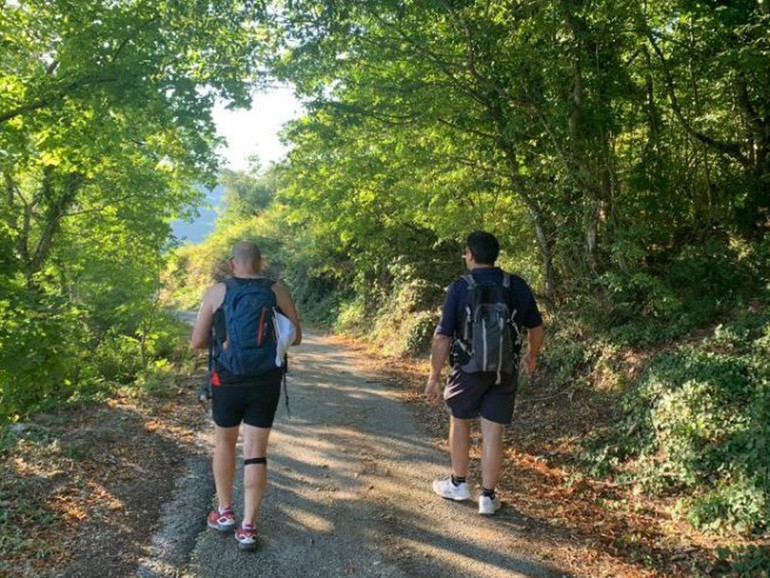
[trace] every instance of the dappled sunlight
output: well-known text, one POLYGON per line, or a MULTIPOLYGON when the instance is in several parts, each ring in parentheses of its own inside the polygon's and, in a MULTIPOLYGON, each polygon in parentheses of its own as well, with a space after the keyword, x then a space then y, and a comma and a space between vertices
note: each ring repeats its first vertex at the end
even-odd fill
POLYGON ((93 563, 88 554, 98 548, 105 568, 129 570, 145 551, 144 543, 149 519, 154 521, 170 487, 187 459, 199 459, 207 449, 188 420, 197 412, 190 397, 181 397, 175 404, 176 411, 170 411, 169 402, 149 407, 147 401, 120 397, 105 405, 94 404, 35 417, 19 435, 0 476, 0 501, 9 504, 4 509, 7 523, 1 527, 4 543, 3 557, 23 556, 41 567, 54 559, 58 575, 90 575, 93 563), (81 540, 86 540, 86 547, 72 547, 81 540), (131 536, 140 530, 141 540, 131 536))
MULTIPOLYGON (((311 576, 486 578, 575 574, 606 577, 765 576, 770 565, 770 166, 770 0, 585 2, 561 0, 378 1, 0 1, 0 537, 0 576, 129 576, 141 565, 149 534, 180 486, 188 500, 173 507, 185 524, 169 524, 179 561, 146 570, 180 578, 311 576), (228 365, 235 376, 275 369, 273 312, 280 309, 306 329, 301 346, 290 349, 287 404, 279 407, 269 450, 249 439, 270 473, 259 553, 249 559, 204 527, 213 485, 211 408, 194 401, 206 366, 228 365), (464 341, 479 370, 525 368, 513 425, 505 431, 503 472, 490 476, 488 446, 485 479, 509 503, 491 519, 479 517, 473 500, 460 504, 436 499, 430 481, 449 472, 446 404, 436 404, 436 372, 451 341, 457 363, 464 341), (227 330, 211 336, 208 326, 228 275, 269 279, 259 309, 231 292, 222 303, 227 330), (493 266, 510 274, 491 304, 472 287, 499 279, 493 266), (200 350, 224 335, 233 364, 200 350), (399 380, 419 365, 419 386, 399 380), (345 337, 314 335, 313 329, 346 333, 345 337)), ((476 494, 481 476, 479 433, 474 431, 467 473, 464 443, 452 439, 455 462, 476 494)), ((216 500, 234 500, 222 487, 216 500)))
POLYGON ((279 506, 279 510, 283 513, 285 524, 301 530, 305 530, 314 534, 319 533, 333 533, 334 529, 334 524, 311 510, 279 506))
MULTIPOLYGON (((548 576, 550 571, 529 561, 517 552, 537 547, 527 541, 525 524, 512 510, 502 514, 495 525, 477 515, 475 502, 457 503, 437 499, 430 487, 431 479, 446 472, 448 458, 419 433, 405 407, 396 402, 394 393, 360 367, 354 355, 328 354, 332 347, 326 341, 311 336, 293 363, 289 387, 293 418, 277 417, 269 445, 268 486, 260 518, 260 528, 265 537, 263 554, 280 566, 280 560, 296 558, 291 545, 301 549, 318 548, 338 553, 336 572, 356 572, 356 564, 340 567, 344 559, 356 560, 361 552, 367 552, 372 564, 395 568, 407 575, 453 575, 460 567, 467 576, 507 576, 517 572, 530 576, 548 576), (501 535, 499 529, 501 522, 511 536, 501 535), (506 523, 510 517, 520 522, 506 523), (323 360, 319 367, 312 360, 323 360)), ((319 570, 300 565, 292 569, 298 575, 319 570)), ((318 554, 310 554, 309 565, 318 554)), ((200 573, 216 572, 211 568, 200 573)))
POLYGON ((60 513, 62 519, 65 523, 69 523, 73 521, 81 521, 86 519, 88 515, 87 510, 84 506, 79 496, 74 495, 56 494, 49 499, 49 503, 52 509, 60 513))
POLYGON ((12 460, 13 467, 19 476, 32 476, 44 479, 54 479, 66 473, 65 470, 58 467, 51 467, 51 463, 47 460, 33 460, 23 457, 17 457, 12 460))

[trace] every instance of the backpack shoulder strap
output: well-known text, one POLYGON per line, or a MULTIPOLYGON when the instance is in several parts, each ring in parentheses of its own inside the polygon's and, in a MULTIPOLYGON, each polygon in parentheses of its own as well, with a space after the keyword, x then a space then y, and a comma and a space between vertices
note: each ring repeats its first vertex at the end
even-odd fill
POLYGON ((464 320, 462 324, 462 339, 466 342, 470 341, 472 330, 472 309, 476 305, 471 301, 474 299, 474 295, 473 291, 477 284, 471 273, 461 277, 467 282, 467 301, 464 310, 461 315, 464 320))
POLYGON ((512 276, 510 273, 503 271, 503 287, 507 289, 510 309, 511 313, 511 319, 513 320, 516 316, 518 314, 516 296, 512 286, 512 276))
POLYGON ((228 278, 223 281, 225 288, 225 295, 221 306, 221 322, 225 332, 222 341, 229 338, 231 331, 231 319, 233 314, 234 302, 237 296, 240 285, 232 278, 228 278))
POLYGON ((232 299, 232 296, 236 293, 240 286, 234 278, 228 276, 223 282, 225 286, 225 295, 222 306, 224 306, 228 301, 228 299, 232 299))

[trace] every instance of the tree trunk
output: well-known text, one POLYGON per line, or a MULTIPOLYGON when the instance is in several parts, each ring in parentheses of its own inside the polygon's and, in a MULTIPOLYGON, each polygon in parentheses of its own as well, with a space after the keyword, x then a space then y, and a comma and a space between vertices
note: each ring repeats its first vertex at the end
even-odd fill
POLYGON ((42 187, 45 195, 50 197, 49 205, 44 214, 41 234, 34 252, 27 256, 25 265, 27 286, 31 288, 35 285, 34 276, 41 271, 50 253, 54 239, 60 228, 61 221, 75 201, 84 178, 78 173, 71 173, 65 176, 61 192, 57 197, 55 193, 55 185, 52 171, 48 170, 44 174, 42 187))
POLYGON ((550 240, 543 222, 542 216, 532 213, 540 255, 543 263, 543 271, 545 283, 545 295, 546 299, 549 304, 553 303, 555 292, 555 273, 553 259, 552 243, 548 241, 550 240))

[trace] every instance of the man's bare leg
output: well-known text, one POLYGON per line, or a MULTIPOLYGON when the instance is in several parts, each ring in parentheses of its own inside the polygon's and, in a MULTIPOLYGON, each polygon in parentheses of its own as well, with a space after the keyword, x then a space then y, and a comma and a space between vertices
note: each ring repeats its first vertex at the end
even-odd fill
POLYGON ((489 490, 494 490, 497 484, 502 464, 503 454, 503 443, 504 425, 481 418, 482 440, 482 458, 481 462, 482 470, 482 487, 489 490))
POLYGON ((461 419, 452 416, 450 419, 450 427, 449 440, 452 471, 455 477, 467 478, 470 444, 470 428, 471 420, 461 419))
POLYGON ((219 508, 223 508, 227 506, 232 506, 233 487, 236 463, 236 446, 239 433, 239 427, 223 428, 216 425, 215 432, 215 446, 213 458, 213 468, 219 508))
MULTIPOLYGON (((267 483, 267 462, 244 464, 244 501, 243 524, 256 525, 256 520, 259 514, 267 483)), ((243 455, 244 461, 260 458, 266 459, 268 441, 271 430, 270 428, 261 428, 243 424, 243 455)))

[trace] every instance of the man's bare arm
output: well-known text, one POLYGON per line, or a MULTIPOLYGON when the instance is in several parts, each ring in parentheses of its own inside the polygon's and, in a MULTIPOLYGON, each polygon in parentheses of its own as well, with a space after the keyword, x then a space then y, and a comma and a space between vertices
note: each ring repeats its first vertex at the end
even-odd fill
POLYGON ((437 333, 435 333, 432 341, 430 374, 426 385, 425 392, 426 397, 429 402, 434 403, 438 401, 440 396, 440 383, 442 371, 447 362, 451 348, 452 341, 450 337, 437 333))
POLYGON ((193 329, 190 344, 190 349, 207 349, 213 321, 214 309, 213 302, 221 291, 219 285, 209 288, 203 298, 193 329))
POLYGON ((295 339, 292 345, 299 345, 302 340, 302 333, 298 313, 288 290, 282 285, 277 283, 272 286, 276 299, 276 303, 283 313, 291 320, 295 327, 296 333, 295 339))
POLYGON ((531 374, 535 371, 537 364, 537 358, 544 341, 544 327, 542 324, 536 327, 528 329, 528 349, 524 359, 525 367, 528 373, 531 374))

